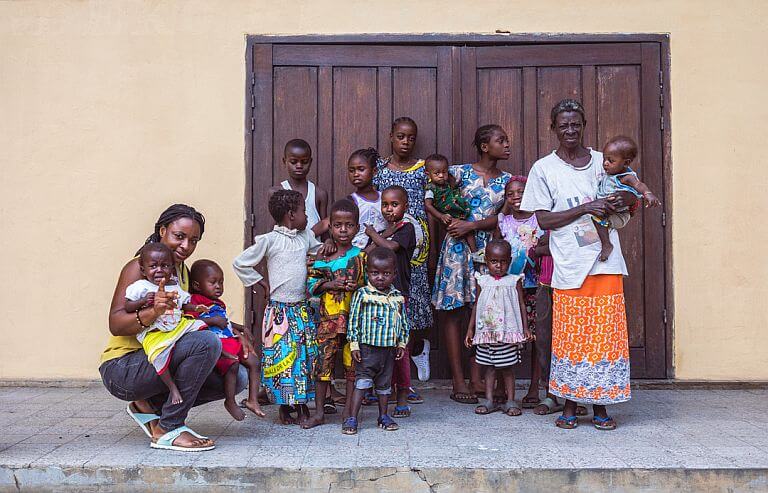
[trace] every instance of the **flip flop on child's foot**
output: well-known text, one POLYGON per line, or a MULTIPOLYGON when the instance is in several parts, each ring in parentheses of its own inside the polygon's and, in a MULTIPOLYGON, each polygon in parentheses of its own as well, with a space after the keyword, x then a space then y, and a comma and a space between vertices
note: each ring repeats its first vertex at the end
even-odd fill
POLYGON ((421 395, 417 392, 411 387, 407 396, 407 400, 409 404, 420 404, 424 402, 424 400, 421 395))
POLYGON ((483 399, 481 404, 475 408, 475 414, 482 415, 487 415, 497 411, 501 408, 495 403, 490 402, 488 399, 483 399))
POLYGON ((385 414, 378 418, 377 423, 379 428, 381 428, 386 431, 395 431, 399 429, 399 425, 390 417, 385 414))
POLYGON ((336 406, 332 403, 326 402, 323 406, 323 413, 329 415, 336 414, 337 412, 336 406))
POLYGON ((457 392, 450 395, 450 399, 456 402, 464 404, 477 404, 479 401, 476 395, 469 393, 461 392, 457 392))
POLYGON ((405 418, 411 416, 411 410, 410 406, 406 405, 402 406, 396 405, 393 411, 392 416, 395 418, 405 418))
POLYGON ((595 428, 599 430, 608 431, 615 430, 617 427, 615 420, 609 416, 604 417, 594 416, 592 422, 595 428))
POLYGON ((519 416, 523 414, 521 408, 517 407, 515 403, 510 404, 506 402, 501 404, 501 408, 502 412, 508 416, 519 416))
POLYGON ((566 429, 574 429, 578 427, 578 416, 573 416, 567 417, 562 415, 556 419, 555 425, 559 428, 566 429))
POLYGON ((346 435, 353 435, 357 434, 358 430, 358 420, 354 417, 349 417, 344 420, 342 427, 342 433, 346 435))

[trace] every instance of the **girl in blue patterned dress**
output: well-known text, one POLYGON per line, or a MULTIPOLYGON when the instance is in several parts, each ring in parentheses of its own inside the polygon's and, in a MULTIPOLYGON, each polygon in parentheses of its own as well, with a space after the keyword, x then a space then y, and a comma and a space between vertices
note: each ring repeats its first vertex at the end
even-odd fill
MULTIPOLYGON (((473 144, 481 155, 477 163, 451 166, 450 171, 455 178, 463 197, 467 199, 471 207, 470 215, 466 221, 453 219, 447 227, 447 234, 442 245, 436 271, 432 302, 436 309, 445 312, 443 327, 446 335, 446 347, 452 375, 453 393, 450 397, 457 402, 475 404, 479 401, 467 386, 462 369, 461 352, 464 307, 473 305, 475 298, 475 288, 474 268, 467 243, 464 238, 470 234, 474 235, 478 250, 483 249, 497 223, 497 213, 504 201, 505 187, 511 176, 497 167, 497 161, 509 159, 509 139, 505 131, 499 125, 484 125, 476 131, 473 144)), ((472 374, 479 376, 479 369, 472 374)), ((473 383, 480 386, 478 381, 473 383)))
MULTIPOLYGON (((406 219, 415 222, 417 242, 416 251, 411 262, 411 288, 406 310, 411 329, 411 348, 420 346, 423 340, 423 349, 413 359, 419 369, 419 378, 426 381, 429 377, 429 341, 424 338, 424 331, 432 327, 433 319, 430 303, 430 291, 427 273, 427 261, 429 253, 429 233, 424 202, 424 190, 427 180, 423 159, 412 158, 418 132, 416 123, 410 117, 400 117, 393 121, 390 136, 392 155, 387 158, 378 160, 373 184, 380 191, 394 185, 403 187, 408 195, 408 207, 406 219)), ((410 382, 409 350, 407 348, 402 368, 398 366, 394 372, 407 371, 408 375, 402 375, 410 382)), ((409 389, 408 402, 419 403, 424 401, 413 389, 409 389)))

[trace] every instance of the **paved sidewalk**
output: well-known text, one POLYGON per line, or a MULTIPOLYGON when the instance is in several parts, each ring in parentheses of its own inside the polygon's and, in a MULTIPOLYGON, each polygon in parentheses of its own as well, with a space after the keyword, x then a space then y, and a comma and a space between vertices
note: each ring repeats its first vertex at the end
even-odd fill
POLYGON ((698 489, 696 485, 747 491, 768 491, 768 437, 763 406, 768 400, 768 390, 635 390, 631 402, 609 408, 620 427, 614 432, 599 432, 583 417, 577 430, 559 430, 554 425, 555 415, 539 417, 527 409, 522 417, 509 417, 499 413, 476 417, 473 406, 453 403, 445 389, 423 390, 426 403, 413 406, 413 417, 398 420, 402 429, 389 433, 375 428, 375 408, 364 408, 358 436, 341 435, 339 414, 326 417, 329 424, 310 430, 276 424, 276 406, 266 406, 267 419, 248 416, 244 422, 234 422, 218 402, 194 409, 188 422, 192 428, 217 440, 217 450, 195 454, 151 450, 148 439, 125 413, 125 404, 111 397, 100 385, 87 388, 0 388, 0 490, 77 488, 145 490, 160 482, 167 491, 222 484, 222 488, 289 486, 295 490, 374 489, 426 488, 437 491, 494 489, 500 480, 519 488, 546 488, 560 483, 588 491, 598 484, 616 491, 667 489, 698 489))

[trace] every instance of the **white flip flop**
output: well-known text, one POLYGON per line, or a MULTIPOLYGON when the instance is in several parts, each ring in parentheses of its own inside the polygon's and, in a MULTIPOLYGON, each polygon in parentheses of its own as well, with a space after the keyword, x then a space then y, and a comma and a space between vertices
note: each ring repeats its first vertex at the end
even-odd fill
POLYGON ((151 430, 149 424, 151 421, 160 419, 160 416, 152 413, 145 413, 133 412, 131 408, 132 402, 127 405, 126 410, 127 414, 138 424, 149 438, 152 438, 151 430))
POLYGON ((206 439, 208 438, 198 434, 186 426, 182 426, 165 434, 156 441, 150 442, 150 447, 155 449, 176 451, 181 452, 202 452, 211 450, 215 448, 215 445, 211 445, 206 447, 185 447, 173 445, 173 443, 178 436, 183 432, 187 432, 200 439, 206 439))

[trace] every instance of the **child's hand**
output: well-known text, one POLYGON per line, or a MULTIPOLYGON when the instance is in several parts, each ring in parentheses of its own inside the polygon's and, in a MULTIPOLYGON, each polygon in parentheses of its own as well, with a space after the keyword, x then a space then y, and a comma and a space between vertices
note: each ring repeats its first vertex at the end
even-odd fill
POLYGON ((369 224, 368 223, 365 227, 365 234, 370 237, 374 237, 372 235, 376 233, 377 233, 373 226, 369 224))
POLYGON ((201 314, 204 314, 210 311, 213 307, 213 305, 209 306, 203 304, 199 304, 194 306, 194 311, 201 314))
POLYGON ((661 202, 653 193, 649 191, 650 192, 646 192, 643 196, 646 202, 646 207, 653 207, 660 206, 661 202))
POLYGON ((472 347, 473 343, 474 331, 472 330, 468 330, 465 336, 465 340, 464 341, 465 347, 470 348, 472 347))
POLYGON ((524 335, 526 339, 526 341, 534 341, 535 339, 535 335, 527 328, 525 328, 524 331, 524 335))
POLYGON ((396 349, 395 358, 395 360, 401 360, 403 357, 405 353, 405 349, 403 347, 399 347, 399 345, 396 349))
POLYGON ((448 214, 443 214, 441 218, 441 221, 444 225, 449 226, 453 218, 448 214))
POLYGON ((164 314, 168 311, 172 311, 176 306, 176 299, 178 295, 175 291, 165 292, 165 279, 163 279, 158 286, 158 290, 155 294, 154 299, 153 312, 157 318, 158 317, 164 314))
POLYGON ((327 291, 342 291, 346 290, 346 285, 347 281, 343 278, 337 278, 326 282, 322 287, 327 291))
POLYGON ((155 301, 155 294, 154 292, 150 292, 143 298, 145 303, 141 306, 144 307, 151 307, 154 305, 155 301))
POLYGON ((243 358, 246 359, 248 358, 250 354, 256 354, 254 347, 253 342, 250 337, 250 336, 247 332, 243 331, 238 333, 238 337, 243 347, 243 358))
POLYGON ((361 354, 360 350, 352 350, 351 353, 352 357, 355 362, 360 363, 362 362, 361 354))
POLYGON ((335 243, 334 243, 332 239, 326 239, 323 243, 317 252, 318 256, 327 257, 337 252, 337 247, 335 243))

